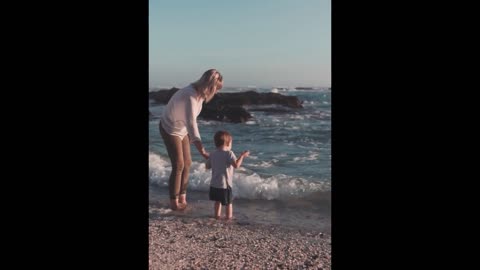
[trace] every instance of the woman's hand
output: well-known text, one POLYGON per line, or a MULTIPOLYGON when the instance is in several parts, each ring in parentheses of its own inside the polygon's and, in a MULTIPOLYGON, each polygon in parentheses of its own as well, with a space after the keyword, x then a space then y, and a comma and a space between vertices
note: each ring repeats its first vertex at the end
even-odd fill
POLYGON ((205 149, 202 144, 201 141, 197 141, 193 142, 200 154, 206 159, 210 158, 209 157, 209 154, 205 149))
POLYGON ((208 159, 209 158, 209 154, 203 147, 202 150, 200 153, 205 159, 208 159))

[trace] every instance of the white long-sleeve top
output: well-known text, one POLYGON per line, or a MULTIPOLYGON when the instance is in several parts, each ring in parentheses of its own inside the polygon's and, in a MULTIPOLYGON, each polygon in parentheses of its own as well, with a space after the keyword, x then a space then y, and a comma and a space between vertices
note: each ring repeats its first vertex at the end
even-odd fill
POLYGON ((170 99, 163 112, 160 120, 162 126, 169 135, 178 136, 182 139, 188 134, 189 134, 191 142, 197 141, 201 141, 201 137, 198 128, 196 120, 202 109, 202 105, 205 100, 199 96, 193 86, 190 85, 177 91, 170 99))

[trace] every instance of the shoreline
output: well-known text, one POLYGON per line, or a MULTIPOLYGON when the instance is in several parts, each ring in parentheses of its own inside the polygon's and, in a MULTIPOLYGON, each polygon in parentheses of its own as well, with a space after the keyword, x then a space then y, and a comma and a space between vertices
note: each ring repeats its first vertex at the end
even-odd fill
MULTIPOLYGON (((284 200, 261 200, 235 199, 233 203, 233 215, 237 221, 242 222, 256 224, 272 225, 289 228, 298 229, 311 229, 320 231, 327 233, 331 233, 331 196, 330 192, 317 192, 301 198, 291 198, 284 200)), ((199 218, 213 218, 213 202, 208 199, 208 193, 199 191, 190 191, 188 197, 189 204, 187 210, 179 212, 169 210, 169 204, 168 191, 165 189, 159 189, 152 187, 149 190, 149 207, 150 219, 154 219, 159 217, 163 218, 171 216, 199 218)), ((222 216, 226 213, 222 208, 222 216)))
POLYGON ((149 218, 149 269, 298 269, 331 269, 331 235, 317 229, 295 228, 278 225, 252 223, 239 220, 216 220, 210 217, 192 217, 186 213, 182 215, 162 215, 149 218))

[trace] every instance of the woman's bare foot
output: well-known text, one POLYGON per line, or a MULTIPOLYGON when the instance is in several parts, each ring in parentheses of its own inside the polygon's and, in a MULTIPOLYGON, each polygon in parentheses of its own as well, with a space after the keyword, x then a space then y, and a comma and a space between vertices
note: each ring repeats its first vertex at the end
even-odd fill
POLYGON ((178 204, 176 205, 172 205, 170 208, 175 211, 181 211, 186 209, 186 205, 182 204, 178 204))
POLYGON ((187 205, 185 204, 179 203, 177 199, 171 199, 170 202, 170 208, 173 210, 180 210, 180 211, 185 209, 187 205))
POLYGON ((172 210, 176 210, 178 205, 178 199, 170 199, 170 209, 172 210))
POLYGON ((187 204, 186 199, 186 194, 181 194, 179 197, 179 201, 178 199, 179 204, 181 204, 185 205, 186 208, 187 204))

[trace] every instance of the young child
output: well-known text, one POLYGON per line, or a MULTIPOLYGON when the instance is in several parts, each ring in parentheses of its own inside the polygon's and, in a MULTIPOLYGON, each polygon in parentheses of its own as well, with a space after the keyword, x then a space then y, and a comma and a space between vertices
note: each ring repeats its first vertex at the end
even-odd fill
POLYGON ((233 212, 232 203, 233 200, 232 195, 232 189, 233 169, 240 167, 244 158, 249 156, 249 151, 243 151, 238 159, 237 159, 235 155, 231 150, 233 138, 227 131, 218 131, 214 136, 214 141, 216 146, 216 150, 210 153, 209 158, 206 163, 206 169, 212 169, 212 176, 209 195, 210 200, 215 201, 214 210, 215 218, 220 220, 222 205, 226 206, 226 219, 232 219, 233 212))

